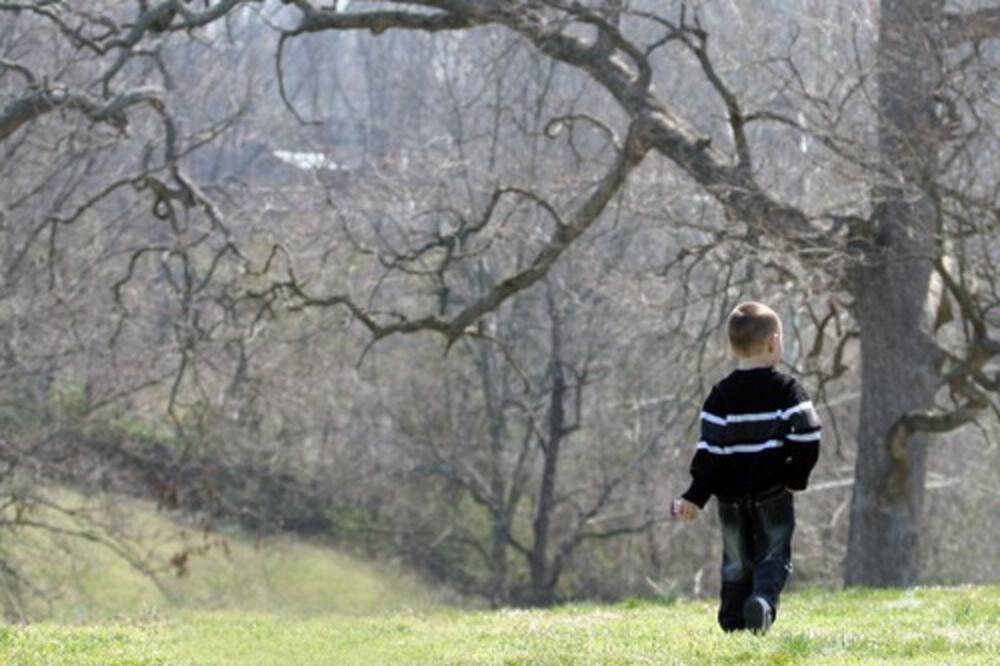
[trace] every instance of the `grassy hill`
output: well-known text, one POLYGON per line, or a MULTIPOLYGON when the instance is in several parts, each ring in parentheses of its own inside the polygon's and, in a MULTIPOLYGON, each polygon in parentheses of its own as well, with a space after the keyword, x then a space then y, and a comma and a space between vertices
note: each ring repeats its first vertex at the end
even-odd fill
POLYGON ((228 611, 184 611, 166 616, 83 625, 47 624, 0 628, 0 663, 21 665, 270 664, 755 664, 1000 664, 1000 586, 886 591, 811 592, 787 595, 777 626, 767 636, 727 635, 716 629, 712 602, 685 602, 669 606, 629 604, 606 607, 579 605, 548 610, 481 612, 451 610, 397 611, 365 617, 338 615, 293 618, 286 616, 228 611))
POLYGON ((0 625, 0 665, 36 665, 315 664, 928 664, 1000 664, 1000 586, 918 589, 906 591, 813 591, 786 595, 777 625, 768 636, 724 635, 716 626, 713 600, 658 604, 634 601, 612 606, 576 605, 544 610, 473 611, 445 607, 433 592, 399 571, 358 560, 316 544, 284 540, 258 541, 245 536, 193 530, 173 522, 147 504, 122 499, 109 506, 105 497, 99 505, 62 491, 30 513, 31 522, 43 527, 20 530, 4 545, 6 557, 44 585, 49 602, 33 602, 29 616, 45 620, 27 625, 0 625), (114 541, 117 555, 99 541, 122 530, 137 538, 114 541), (155 573, 155 579, 128 565, 122 555, 155 573), (66 531, 84 532, 91 538, 66 538, 66 531), (169 563, 179 553, 189 553, 184 563, 169 563))
POLYGON ((26 517, 35 527, 18 529, 4 546, 4 557, 43 589, 43 595, 29 595, 21 611, 29 618, 78 623, 120 616, 139 617, 180 610, 236 610, 296 615, 325 613, 367 614, 401 608, 419 608, 434 604, 437 594, 399 570, 363 561, 324 546, 287 538, 258 539, 246 534, 199 530, 173 521, 151 504, 127 498, 85 499, 66 491, 53 492, 26 517))

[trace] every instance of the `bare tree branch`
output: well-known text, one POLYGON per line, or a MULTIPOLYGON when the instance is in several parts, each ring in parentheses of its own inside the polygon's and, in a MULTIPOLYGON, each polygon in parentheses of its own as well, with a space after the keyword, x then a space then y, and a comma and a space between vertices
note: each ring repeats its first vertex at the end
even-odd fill
POLYGON ((58 87, 35 90, 8 104, 0 113, 0 142, 5 140, 22 126, 60 108, 70 109, 81 113, 94 122, 108 124, 123 133, 127 131, 128 121, 125 111, 131 107, 142 104, 147 104, 154 107, 163 107, 162 91, 156 88, 141 88, 121 93, 109 101, 104 101, 81 92, 58 87))
POLYGON ((609 202, 619 191, 630 173, 642 160, 649 148, 642 123, 633 123, 623 149, 617 156, 614 163, 587 198, 563 224, 558 225, 554 233, 526 268, 496 284, 450 319, 431 316, 413 320, 404 318, 396 323, 381 324, 347 295, 341 294, 323 297, 310 295, 292 274, 288 280, 272 284, 267 290, 248 292, 246 297, 269 304, 282 295, 292 296, 296 308, 343 306, 348 309, 373 335, 373 342, 394 334, 427 331, 440 333, 446 338, 449 347, 458 339, 467 333, 467 329, 485 314, 494 310, 513 295, 528 288, 543 278, 554 263, 573 243, 593 225, 609 202))
POLYGON ((954 47, 967 42, 977 43, 986 39, 993 39, 1000 38, 1000 8, 993 7, 962 13, 948 13, 944 15, 943 23, 940 29, 941 40, 945 46, 954 47))
POLYGON ((487 23, 472 16, 445 12, 421 13, 413 11, 375 11, 359 13, 340 12, 333 10, 322 10, 314 9, 302 3, 299 8, 305 10, 301 21, 297 27, 284 33, 289 37, 329 30, 367 30, 374 35, 379 35, 390 29, 407 29, 434 32, 464 29, 487 23))

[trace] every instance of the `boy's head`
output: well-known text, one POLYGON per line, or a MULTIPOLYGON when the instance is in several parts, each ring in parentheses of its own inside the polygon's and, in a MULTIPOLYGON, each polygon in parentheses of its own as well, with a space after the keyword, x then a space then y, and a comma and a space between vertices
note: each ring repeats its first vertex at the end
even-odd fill
POLYGON ((780 319, 772 309, 759 302, 749 301, 737 305, 729 316, 727 324, 729 342, 734 354, 740 359, 765 357, 775 363, 780 360, 783 352, 782 327, 780 319))

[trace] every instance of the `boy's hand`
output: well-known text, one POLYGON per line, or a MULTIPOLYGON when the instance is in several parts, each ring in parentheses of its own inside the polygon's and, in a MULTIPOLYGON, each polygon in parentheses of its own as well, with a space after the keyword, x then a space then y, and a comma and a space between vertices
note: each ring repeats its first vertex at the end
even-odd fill
POLYGON ((671 515, 677 520, 681 522, 689 522, 695 520, 698 516, 701 510, 696 505, 682 498, 674 500, 671 506, 671 515))

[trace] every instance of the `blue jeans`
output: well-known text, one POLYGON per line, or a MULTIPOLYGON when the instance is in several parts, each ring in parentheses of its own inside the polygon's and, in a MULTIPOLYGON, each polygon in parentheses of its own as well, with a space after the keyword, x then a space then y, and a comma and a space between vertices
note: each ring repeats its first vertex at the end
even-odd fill
POLYGON ((795 523, 792 493, 780 487, 751 495, 736 497, 718 496, 718 511, 722 528, 723 549, 721 601, 718 619, 720 625, 725 631, 744 630, 743 605, 751 596, 759 596, 768 601, 776 617, 780 594, 791 571, 791 541, 795 523))

